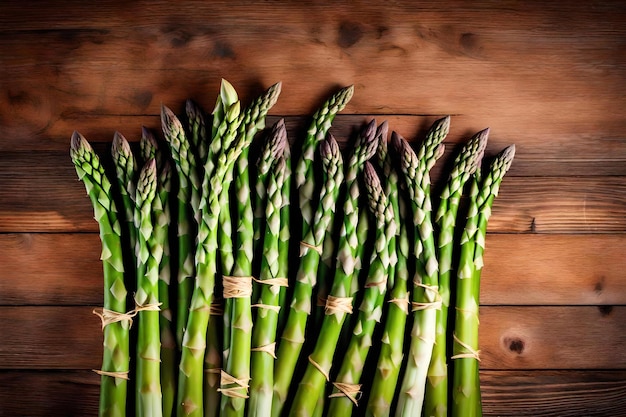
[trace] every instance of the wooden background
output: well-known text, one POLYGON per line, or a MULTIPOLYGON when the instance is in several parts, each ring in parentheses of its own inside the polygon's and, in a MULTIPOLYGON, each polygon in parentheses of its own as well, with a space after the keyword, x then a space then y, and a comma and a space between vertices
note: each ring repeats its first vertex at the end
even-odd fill
POLYGON ((481 298, 481 371, 485 416, 626 416, 626 164, 626 7, 622 1, 475 1, 392 1, 374 5, 367 1, 232 2, 113 1, 0 1, 0 416, 96 416, 99 377, 90 371, 101 364, 101 335, 98 318, 90 313, 102 298, 100 246, 91 205, 68 157, 69 137, 76 128, 104 151, 116 129, 137 142, 142 124, 157 129, 161 103, 180 111, 186 98, 192 98, 210 111, 222 76, 233 83, 245 103, 272 83, 283 81, 283 92, 270 117, 286 116, 295 144, 313 111, 336 87, 355 84, 354 98, 332 128, 337 137, 344 141, 354 127, 373 117, 415 141, 438 116, 453 115, 448 143, 459 143, 486 126, 492 128, 488 156, 515 142, 518 155, 495 203, 488 237, 481 298))

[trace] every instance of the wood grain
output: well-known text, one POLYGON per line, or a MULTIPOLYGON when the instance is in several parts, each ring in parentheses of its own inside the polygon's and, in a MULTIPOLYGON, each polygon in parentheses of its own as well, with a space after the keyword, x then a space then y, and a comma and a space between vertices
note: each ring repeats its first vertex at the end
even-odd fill
MULTIPOLYGON (((446 153, 443 160, 452 159, 461 146, 475 133, 485 128, 490 127, 490 138, 486 155, 492 155, 514 142, 517 148, 516 159, 508 175, 513 176, 602 176, 626 175, 626 143, 621 132, 612 133, 600 127, 592 132, 547 132, 548 126, 541 127, 542 132, 529 131, 527 126, 521 124, 517 117, 499 119, 499 114, 481 115, 453 115, 450 132, 446 139, 446 153)), ((114 132, 119 130, 131 143, 139 140, 142 126, 146 126, 160 136, 160 120, 158 114, 132 115, 100 115, 91 113, 61 115, 58 119, 51 120, 39 131, 28 135, 12 134, 0 143, 0 151, 67 151, 71 134, 76 129, 103 150, 111 142, 114 132)), ((415 144, 421 142, 431 124, 446 114, 417 115, 371 114, 339 114, 334 120, 331 131, 342 146, 347 147, 353 138, 355 130, 368 121, 375 118, 379 124, 386 120, 391 128, 415 144)), ((269 127, 280 118, 284 118, 292 146, 296 152, 310 123, 311 115, 295 116, 278 115, 272 112, 266 120, 269 127)), ((184 101, 165 103, 182 116, 184 101)), ((433 172, 440 172, 443 166, 439 162, 433 172)), ((258 142, 263 138, 259 135, 258 142)))
POLYGON ((483 371, 480 376, 482 393, 483 415, 502 416, 531 416, 535 417, 546 416, 573 417, 584 416, 593 417, 626 415, 626 376, 623 371, 602 371, 586 370, 584 371, 539 371, 527 372, 505 371, 483 371))
MULTIPOLYGON (((626 242, 626 234, 570 235, 510 234, 489 234, 481 283, 481 305, 626 305, 626 279, 623 272, 626 268, 626 260, 622 255, 626 242)), ((99 257, 101 245, 96 233, 56 234, 0 234, 0 263, 4 268, 0 284, 0 305, 96 305, 102 302, 102 266, 99 257)))
MULTIPOLYGON (((527 369, 626 369, 626 358, 621 354, 626 338, 626 306, 549 307, 486 306, 481 308, 480 344, 481 352, 481 368, 490 370, 527 369)), ((92 313, 93 307, 0 307, 0 332, 5 339, 0 347, 0 369, 94 369, 100 366, 102 338, 99 319, 92 313)))
MULTIPOLYGON (((623 415, 626 410, 626 371, 615 371, 586 370, 582 371, 533 371, 532 375, 525 371, 480 371, 483 411, 484 417, 552 416, 575 417, 579 416, 598 417, 623 415)), ((79 417, 97 414, 99 387, 99 377, 89 370, 59 371, 6 371, 0 371, 0 385, 7 388, 0 390, 0 415, 7 416, 24 417, 48 415, 72 417, 79 417)))
MULTIPOLYGON (((626 177, 619 176, 601 177, 505 177, 498 197, 495 201, 489 227, 490 232, 587 233, 626 232, 626 177)), ((66 152, 0 152, 0 183, 4 184, 0 189, 0 232, 70 232, 97 231, 97 225, 93 220, 93 213, 83 185, 78 181, 69 157, 66 152)))

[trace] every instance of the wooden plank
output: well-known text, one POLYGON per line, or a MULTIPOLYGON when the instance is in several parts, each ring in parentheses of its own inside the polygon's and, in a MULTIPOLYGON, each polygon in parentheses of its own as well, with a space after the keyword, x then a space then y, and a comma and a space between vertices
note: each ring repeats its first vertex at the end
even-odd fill
MULTIPOLYGON (((583 369, 626 369, 626 357, 621 354, 626 338, 626 306, 574 307, 536 307, 486 306, 481 308, 480 344, 481 350, 481 368, 486 370, 583 369)), ((94 369, 100 366, 102 336, 98 318, 93 315, 90 307, 52 307, 0 307, 0 333, 4 338, 0 350, 0 369, 94 369)))
POLYGON ((538 307, 482 307, 480 317, 480 328, 481 368, 487 369, 624 369, 626 360, 621 353, 624 340, 620 340, 626 332, 626 308, 609 306, 587 307, 538 307))
MULTIPOLYGON (((495 201, 489 227, 490 232, 589 233, 618 232, 626 231, 626 177, 515 177, 505 178, 498 197, 495 201)), ((68 154, 56 152, 5 152, 0 154, 0 214, 0 232, 73 232, 98 230, 83 184, 78 181, 68 154)))
MULTIPOLYGON (((622 132, 626 131, 626 121, 622 129, 609 129, 601 126, 592 132, 548 131, 549 126, 543 126, 541 133, 530 131, 520 123, 517 117, 503 118, 496 114, 485 117, 481 115, 456 115, 452 117, 451 130, 446 140, 446 153, 443 158, 448 161, 473 134, 490 126, 490 139, 486 155, 492 155, 514 142, 517 149, 516 159, 508 176, 607 176, 626 175, 626 140, 622 132)), ((36 132, 28 131, 28 124, 21 124, 15 128, 21 131, 16 131, 0 143, 0 152, 23 151, 68 151, 70 133, 77 130, 103 150, 111 141, 115 131, 121 131, 130 142, 137 142, 140 137, 141 126, 146 126, 160 136, 160 120, 158 115, 100 115, 84 112, 79 114, 69 114, 50 121, 41 129, 36 132)), ((422 141, 427 130, 434 121, 445 115, 365 115, 338 114, 330 131, 344 148, 353 139, 355 131, 364 123, 374 118, 380 123, 385 120, 389 123, 390 128, 416 144, 422 141)), ((305 136, 311 116, 283 116, 269 114, 266 125, 270 126, 281 117, 285 118, 289 138, 295 151, 305 136)), ((182 117, 181 103, 171 103, 172 108, 182 117)), ((434 173, 441 171, 441 162, 434 167, 434 173)))
POLYGON ((103 302, 102 265, 99 258, 101 246, 97 233, 68 235, 64 234, 0 234, 0 263, 3 269, 0 280, 0 305, 96 305, 103 302))
POLYGON ((92 313, 93 307, 0 307, 0 332, 3 336, 3 341, 0 345, 0 369, 99 369, 102 361, 102 336, 99 318, 92 313))
MULTIPOLYGON (((626 411, 626 373, 622 371, 481 371, 481 384, 483 411, 483 416, 524 416, 601 417, 609 415, 623 415, 626 411)), ((0 371, 0 386, 5 387, 0 392, 0 415, 20 416, 62 415, 67 417, 93 415, 97 414, 99 390, 99 377, 90 371, 81 370, 77 371, 0 371)))
MULTIPOLYGON (((626 268, 626 260, 622 255, 626 242, 626 234, 596 235, 489 234, 481 283, 481 305, 626 305, 626 280, 623 273, 626 268)), ((62 234, 0 234, 0 264, 5 269, 0 279, 0 305, 96 305, 102 302, 102 268, 99 256, 101 245, 96 233, 62 234)))
POLYGON ((458 114, 470 116, 512 136, 518 133, 546 139, 554 135, 595 135, 612 138, 622 137, 625 121, 619 110, 626 103, 623 92, 624 54, 619 54, 625 35, 619 1, 597 6, 559 2, 547 7, 541 2, 503 6, 489 1, 467 7, 457 3, 418 5, 406 1, 383 8, 364 1, 327 6, 314 3, 264 5, 263 11, 246 2, 222 2, 179 8, 163 2, 121 9, 117 3, 109 3, 95 11, 90 5, 76 4, 71 14, 60 13, 68 7, 22 7, 4 15, 0 43, 0 65, 4 72, 0 105, 0 124, 17 142, 33 136, 69 114, 157 114, 160 103, 179 103, 190 96, 211 109, 221 76, 232 80, 246 100, 263 85, 283 80, 285 93, 277 105, 277 114, 309 114, 325 95, 339 85, 356 84, 357 91, 347 113, 458 114))
POLYGON ((484 260, 485 264, 481 281, 481 304, 496 305, 625 305, 626 283, 623 271, 626 270, 626 260, 621 254, 626 246, 626 234, 606 235, 522 235, 490 234, 487 238, 484 260))
POLYGON ((531 416, 535 417, 548 416, 571 417, 586 416, 593 417, 626 415, 626 374, 622 371, 586 371, 486 371, 481 372, 481 383, 483 415, 516 417, 521 416, 531 416))
POLYGON ((5 416, 77 416, 94 416, 98 414, 99 389, 100 377, 91 371, 0 371, 0 415, 5 416))

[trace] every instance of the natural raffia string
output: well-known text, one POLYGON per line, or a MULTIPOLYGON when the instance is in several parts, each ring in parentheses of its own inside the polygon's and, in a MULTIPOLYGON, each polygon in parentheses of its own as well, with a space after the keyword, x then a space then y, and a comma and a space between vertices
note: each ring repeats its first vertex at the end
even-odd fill
POLYGON ((288 287, 288 279, 286 278, 281 278, 279 277, 277 278, 259 279, 252 277, 253 280, 258 283, 261 284, 273 286, 284 287, 288 287))
POLYGON ((407 295, 403 298, 393 298, 387 301, 394 304, 399 308, 406 314, 408 314, 409 310, 409 305, 411 304, 409 300, 408 295, 407 295))
POLYGON ((134 313, 135 315, 140 312, 143 311, 160 311, 160 306, 163 304, 159 302, 159 303, 144 304, 144 305, 136 303, 135 306, 134 313))
POLYGON ((91 312, 101 318, 102 330, 108 325, 114 323, 125 321, 129 321, 129 326, 132 325, 133 317, 137 314, 133 311, 125 313, 120 313, 109 309, 103 308, 101 312, 95 309, 91 312))
POLYGON ((277 313, 280 312, 281 308, 281 306, 276 305, 272 305, 257 303, 259 304, 255 304, 251 305, 251 307, 264 309, 271 310, 277 313))
POLYGON ((93 369, 92 371, 102 376, 106 376, 110 377, 123 379, 125 380, 129 380, 129 371, 106 371, 93 369))
POLYGON ((252 281, 253 277, 249 276, 245 277, 223 276, 223 298, 244 298, 252 296, 252 281))
POLYGON ((222 370, 220 370, 220 387, 217 391, 222 393, 224 395, 229 397, 247 399, 248 397, 247 392, 249 387, 248 383, 249 379, 238 379, 229 374, 222 370), (235 385, 234 387, 230 387, 224 388, 225 385, 235 385), (245 394, 240 392, 241 389, 245 390, 245 394))
POLYGON ((362 384, 355 384, 339 382, 333 382, 332 384, 340 391, 329 395, 329 398, 341 397, 345 396, 353 402, 355 406, 358 406, 358 402, 362 395, 361 388, 362 384))
MULTIPOLYGON (((318 254, 322 255, 323 251, 322 247, 313 245, 308 243, 304 241, 300 241, 300 247, 308 250, 309 249, 315 250, 318 254)), ((301 256, 303 256, 302 250, 301 252, 301 256)))
POLYGON ((351 297, 335 297, 331 295, 328 295, 325 306, 325 314, 330 315, 342 313, 352 314, 353 310, 352 304, 353 298, 351 297))
POLYGON ((480 350, 475 350, 470 346, 461 341, 454 333, 453 338, 455 343, 456 343, 466 350, 467 352, 457 354, 452 356, 451 359, 458 359, 465 358, 476 359, 480 363, 480 350))
POLYGON ((274 342, 271 343, 266 345, 256 347, 249 349, 252 351, 261 352, 265 352, 272 356, 275 360, 277 358, 275 354, 275 351, 276 343, 274 342))
POLYGON ((327 382, 330 381, 329 374, 321 367, 322 366, 310 357, 312 356, 308 356, 308 360, 325 378, 327 382))

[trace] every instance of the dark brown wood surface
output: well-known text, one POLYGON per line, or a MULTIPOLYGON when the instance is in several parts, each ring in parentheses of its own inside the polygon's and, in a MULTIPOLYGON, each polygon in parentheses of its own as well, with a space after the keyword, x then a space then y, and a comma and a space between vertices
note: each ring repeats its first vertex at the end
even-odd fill
POLYGON ((416 143, 435 119, 450 114, 452 119, 445 156, 433 171, 435 186, 445 177, 453 153, 475 132, 490 126, 489 157, 513 142, 517 149, 516 159, 501 188, 489 226, 481 291, 481 377, 485 416, 626 416, 626 273, 626 6, 620 1, 415 1, 373 2, 202 1, 170 2, 0 1, 0 416, 97 415, 99 378, 90 370, 99 367, 102 344, 99 319, 91 312, 102 303, 100 245, 91 205, 69 159, 69 139, 74 129, 82 132, 104 156, 116 130, 137 143, 142 125, 158 132, 161 103, 180 113, 185 99, 192 98, 207 110, 212 109, 221 77, 231 81, 245 103, 273 82, 283 81, 283 92, 267 123, 285 117, 291 142, 296 148, 315 109, 336 87, 355 84, 355 96, 331 128, 343 146, 347 146, 355 129, 370 119, 387 120, 391 128, 416 143))

